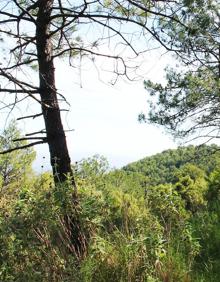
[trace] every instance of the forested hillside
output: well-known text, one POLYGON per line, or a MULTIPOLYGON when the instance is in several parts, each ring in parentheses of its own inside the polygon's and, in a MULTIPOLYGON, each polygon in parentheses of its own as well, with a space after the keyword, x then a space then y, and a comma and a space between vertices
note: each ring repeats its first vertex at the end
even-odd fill
POLYGON ((198 146, 196 147, 191 145, 187 147, 180 147, 175 150, 167 150, 163 152, 150 157, 147 157, 143 159, 126 166, 122 169, 129 173, 133 172, 137 172, 147 176, 150 183, 155 184, 171 183, 174 181, 176 172, 182 167, 187 164, 191 164, 196 166, 202 170, 207 176, 220 165, 220 148, 214 144, 209 146, 205 145, 198 146))
MULTIPOLYGON (((146 282, 218 282, 220 275, 220 208, 219 204, 220 192, 220 156, 218 147, 213 145, 197 147, 190 146, 167 151, 126 166, 120 170, 111 170, 105 157, 95 156, 81 161, 73 165, 77 183, 80 208, 73 204, 71 182, 54 186, 51 172, 35 175, 31 170, 31 163, 34 157, 32 149, 22 153, 14 152, 13 158, 1 157, 0 224, 0 281, 9 282, 15 281, 92 282, 131 282, 135 281, 146 282), (23 158, 27 160, 25 169, 20 169, 16 158, 23 158), (79 219, 74 222, 74 214, 79 219)), ((14 133, 19 137, 19 133, 14 125, 3 134, 14 133)), ((5 145, 3 137, 1 147, 5 145)), ((10 142, 6 145, 10 148, 10 142)))

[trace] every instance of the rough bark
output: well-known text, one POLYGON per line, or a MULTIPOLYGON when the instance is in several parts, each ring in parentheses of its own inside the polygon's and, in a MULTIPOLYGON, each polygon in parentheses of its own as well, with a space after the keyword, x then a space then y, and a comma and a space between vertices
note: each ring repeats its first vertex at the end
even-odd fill
POLYGON ((55 71, 53 59, 53 51, 52 41, 50 35, 50 19, 53 2, 53 0, 39 0, 39 7, 36 25, 36 40, 39 70, 39 82, 40 84, 39 91, 42 103, 42 111, 45 123, 47 139, 49 148, 55 184, 61 183, 65 182, 70 175, 74 189, 73 198, 73 208, 75 208, 75 215, 68 214, 64 215, 64 224, 73 246, 73 252, 78 260, 82 258, 86 252, 87 246, 86 239, 82 231, 77 212, 78 208, 78 203, 75 184, 71 167, 71 163, 66 142, 66 138, 61 119, 60 110, 57 95, 55 80, 55 71))
POLYGON ((42 111, 45 123, 47 138, 50 154, 52 168, 55 183, 61 183, 67 180, 69 174, 71 177, 75 188, 75 183, 73 179, 70 158, 67 146, 65 134, 61 119, 60 110, 58 102, 57 93, 55 82, 55 71, 53 59, 52 42, 50 35, 50 17, 54 0, 40 0, 38 3, 39 8, 36 23, 36 40, 39 69, 39 89, 42 105, 42 111))

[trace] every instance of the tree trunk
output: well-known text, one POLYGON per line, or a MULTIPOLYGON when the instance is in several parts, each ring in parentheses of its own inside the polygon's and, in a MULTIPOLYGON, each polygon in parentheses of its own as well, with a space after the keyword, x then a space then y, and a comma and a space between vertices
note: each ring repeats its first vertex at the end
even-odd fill
POLYGON ((68 174, 72 179, 74 187, 75 187, 69 154, 66 142, 66 138, 61 119, 60 110, 57 97, 57 93, 55 83, 55 71, 53 59, 53 50, 52 41, 50 35, 50 17, 54 0, 38 0, 38 7, 39 7, 36 24, 36 40, 39 70, 39 82, 40 84, 39 89, 42 105, 42 111, 45 123, 47 138, 50 154, 50 159, 53 171, 53 175, 55 183, 61 183, 67 180, 68 174))
POLYGON ((65 182, 70 175, 74 189, 73 198, 73 209, 75 209, 75 214, 65 214, 64 219, 65 227, 68 231, 73 247, 75 255, 79 260, 86 252, 87 246, 86 239, 81 229, 78 212, 79 207, 78 202, 75 182, 73 176, 70 159, 66 142, 66 138, 61 119, 55 83, 55 71, 53 59, 53 47, 50 35, 50 19, 52 7, 54 0, 39 0, 38 5, 39 10, 38 11, 36 26, 36 40, 39 70, 39 79, 40 85, 39 89, 42 105, 42 111, 45 123, 47 138, 50 154, 52 168, 55 185, 59 183, 65 182))

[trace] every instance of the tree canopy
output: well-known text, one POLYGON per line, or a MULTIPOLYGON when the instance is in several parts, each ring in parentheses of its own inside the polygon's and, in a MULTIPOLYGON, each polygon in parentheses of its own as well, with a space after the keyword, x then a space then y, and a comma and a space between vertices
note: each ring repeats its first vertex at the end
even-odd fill
POLYGON ((219 138, 219 98, 220 56, 219 33, 220 23, 219 4, 216 0, 202 1, 183 1, 183 5, 179 11, 183 16, 183 22, 188 28, 184 29, 180 26, 176 26, 173 21, 170 25, 162 24, 165 31, 174 39, 172 43, 182 51, 176 51, 176 56, 179 66, 175 68, 166 68, 166 83, 156 83, 149 81, 145 81, 145 87, 150 95, 150 101, 151 109, 147 118, 145 114, 140 115, 140 120, 147 120, 153 123, 165 126, 175 137, 187 137, 191 139, 200 137, 205 142, 213 138, 219 138))
POLYGON ((176 183, 176 175, 177 171, 183 167, 188 163, 192 164, 201 169, 208 175, 219 166, 220 152, 218 146, 213 144, 209 146, 207 145, 198 146, 196 147, 191 145, 186 147, 179 147, 175 150, 170 149, 152 156, 144 158, 136 162, 129 164, 123 168, 124 171, 128 172, 140 173, 148 178, 148 184, 155 185, 167 183, 176 183))

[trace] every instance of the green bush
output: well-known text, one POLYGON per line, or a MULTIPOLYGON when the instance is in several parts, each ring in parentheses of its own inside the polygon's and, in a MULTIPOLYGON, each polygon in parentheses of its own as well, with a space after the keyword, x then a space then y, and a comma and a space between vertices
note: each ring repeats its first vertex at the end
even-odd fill
POLYGON ((13 186, 16 192, 12 197, 10 188, 2 197, 0 201, 0 281, 9 282, 37 281, 66 282, 166 282, 212 281, 218 282, 219 276, 219 257, 220 235, 218 194, 219 186, 219 173, 215 172, 210 176, 208 184, 200 170, 195 167, 185 166, 176 174, 175 182, 151 186, 145 176, 139 177, 137 173, 131 173, 116 171, 109 172, 105 162, 96 158, 80 163, 76 180, 78 187, 78 202, 73 198, 72 187, 68 182, 54 187, 50 173, 46 173, 13 186), (184 181, 186 177, 190 177, 190 181, 184 181))

